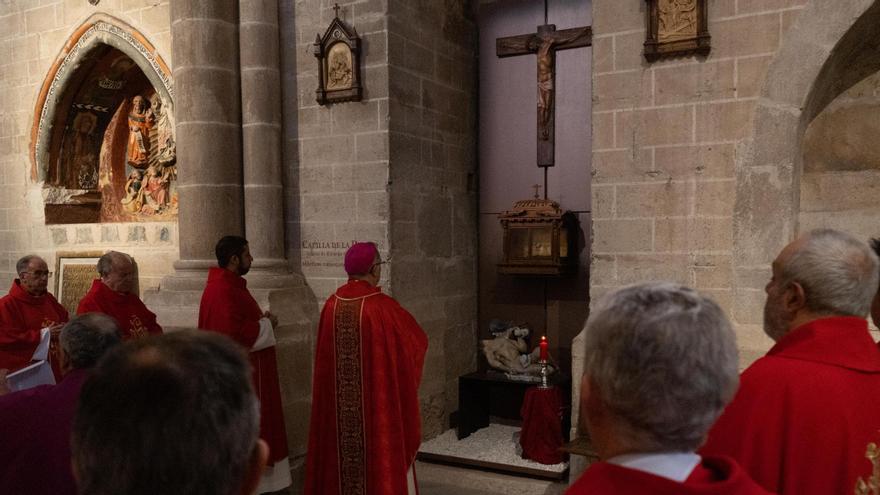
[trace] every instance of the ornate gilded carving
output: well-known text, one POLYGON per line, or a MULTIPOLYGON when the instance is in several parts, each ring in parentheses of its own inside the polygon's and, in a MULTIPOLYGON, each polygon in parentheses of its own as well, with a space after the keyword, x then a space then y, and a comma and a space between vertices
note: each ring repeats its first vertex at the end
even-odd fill
POLYGON ((867 445, 865 457, 872 463, 872 474, 866 481, 860 476, 857 480, 854 492, 855 495, 880 495, 880 448, 873 441, 867 445))
POLYGON ((648 4, 647 17, 647 38, 644 44, 645 48, 644 55, 649 62, 668 57, 694 55, 708 55, 710 48, 710 36, 708 32, 708 20, 706 0, 646 0, 648 4))

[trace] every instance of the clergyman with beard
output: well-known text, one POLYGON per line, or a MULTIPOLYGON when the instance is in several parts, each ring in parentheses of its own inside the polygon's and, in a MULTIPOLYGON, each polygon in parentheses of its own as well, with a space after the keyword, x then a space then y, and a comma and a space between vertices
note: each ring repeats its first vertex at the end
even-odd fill
POLYGON ((210 268, 207 283, 201 299, 199 318, 199 329, 215 331, 226 335, 247 349, 253 370, 253 381, 260 405, 260 437, 269 445, 269 456, 267 469, 262 479, 258 493, 281 490, 291 484, 287 445, 277 368, 274 328, 279 324, 277 318, 268 311, 262 310, 247 288, 247 282, 243 277, 250 269, 253 261, 247 240, 239 236, 225 236, 216 243, 215 252, 219 266, 210 268))
POLYGON ((773 347, 742 374, 739 392, 710 432, 703 454, 731 456, 760 484, 769 491, 781 494, 815 495, 864 493, 876 480, 872 480, 872 464, 866 456, 877 450, 872 444, 880 443, 880 351, 869 333, 866 318, 878 285, 878 257, 866 244, 845 233, 829 229, 810 231, 786 246, 772 263, 772 277, 765 288, 764 331, 776 342, 773 347))

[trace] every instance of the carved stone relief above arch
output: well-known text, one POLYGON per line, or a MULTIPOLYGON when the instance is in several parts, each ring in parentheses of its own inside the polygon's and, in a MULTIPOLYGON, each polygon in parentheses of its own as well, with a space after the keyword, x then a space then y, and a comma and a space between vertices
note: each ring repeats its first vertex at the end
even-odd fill
POLYGON ((173 88, 169 68, 152 44, 137 30, 117 19, 97 13, 76 30, 66 43, 47 74, 37 100, 31 136, 32 180, 41 184, 46 223, 81 223, 127 221, 169 221, 177 218, 173 88))

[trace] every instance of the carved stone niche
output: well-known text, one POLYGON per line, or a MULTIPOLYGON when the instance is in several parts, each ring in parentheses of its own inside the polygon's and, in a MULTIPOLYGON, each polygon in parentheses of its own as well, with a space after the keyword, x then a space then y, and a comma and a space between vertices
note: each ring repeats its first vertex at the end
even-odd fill
POLYGON ((318 72, 319 86, 316 92, 316 99, 319 104, 324 105, 330 103, 350 101, 360 101, 362 97, 362 88, 360 76, 360 47, 361 41, 353 27, 349 28, 343 21, 339 19, 337 9, 337 14, 323 35, 318 35, 314 44, 314 54, 318 60, 319 68, 318 72))
POLYGON ((534 198, 515 202, 512 210, 506 211, 500 215, 504 238, 503 242, 504 250, 502 262, 498 266, 498 273, 509 275, 559 276, 573 273, 577 267, 578 257, 576 248, 578 225, 577 217, 572 212, 563 212, 557 202, 547 199, 534 198))
POLYGON ((653 62, 663 58, 694 55, 708 56, 711 48, 710 43, 711 38, 708 31, 708 17, 706 0, 646 0, 648 4, 647 15, 647 36, 644 46, 644 56, 648 62, 653 62))

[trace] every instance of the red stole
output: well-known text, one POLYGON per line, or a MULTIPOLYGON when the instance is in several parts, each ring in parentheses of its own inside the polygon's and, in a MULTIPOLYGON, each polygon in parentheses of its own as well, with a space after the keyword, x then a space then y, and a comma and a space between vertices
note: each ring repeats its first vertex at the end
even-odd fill
POLYGON ((764 495, 770 494, 750 479, 746 473, 732 459, 724 457, 704 457, 700 465, 696 467, 687 480, 682 483, 642 471, 602 462, 593 463, 586 471, 564 494, 568 495, 641 495, 645 494, 660 495, 764 495))
MULTIPOLYGON (((223 268, 214 267, 209 270, 207 283, 201 299, 199 315, 199 328, 218 332, 228 336, 250 351, 259 334, 259 321, 264 314, 247 288, 247 280, 223 268)), ((252 378, 261 407, 260 437, 267 442, 270 448, 270 465, 288 456, 288 450, 278 375, 275 348, 271 347, 254 352, 248 352, 253 371, 252 378)))
POLYGON ((795 329, 780 339, 767 355, 756 361, 742 374, 739 391, 712 429, 702 452, 732 456, 762 487, 781 494, 822 495, 853 492, 858 477, 868 480, 873 468, 865 456, 868 443, 880 441, 880 352, 868 332, 866 319, 851 317, 834 317, 816 320, 795 329))
POLYGON ((305 485, 305 495, 398 495, 407 493, 406 474, 414 462, 421 438, 418 392, 427 345, 427 337, 414 318, 393 299, 364 281, 350 281, 327 300, 321 314, 316 351, 312 395, 312 408, 305 485))
POLYGON ((112 290, 99 279, 95 279, 89 291, 78 304, 77 315, 92 312, 98 312, 107 314, 116 320, 121 332, 123 340, 145 337, 150 334, 162 334, 162 329, 156 321, 156 315, 147 309, 137 295, 129 293, 120 293, 112 290))
MULTIPOLYGON (((0 299, 0 367, 12 370, 20 368, 29 363, 39 341, 42 328, 69 321, 67 310, 57 302, 53 295, 49 293, 39 296, 33 296, 20 286, 20 282, 17 278, 13 283, 7 295, 0 299)), ((59 367, 60 353, 57 338, 50 343, 50 361, 58 381, 61 377, 59 367)))

